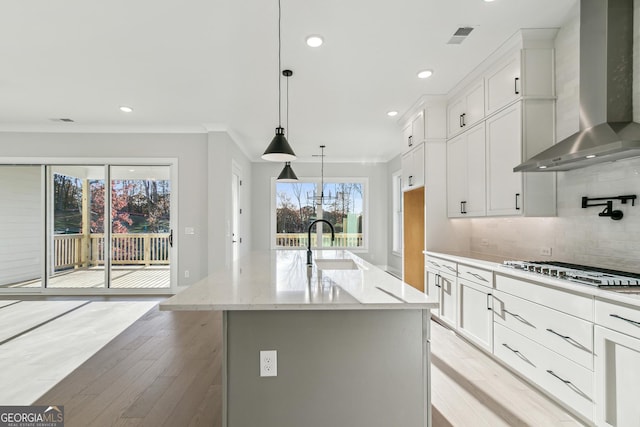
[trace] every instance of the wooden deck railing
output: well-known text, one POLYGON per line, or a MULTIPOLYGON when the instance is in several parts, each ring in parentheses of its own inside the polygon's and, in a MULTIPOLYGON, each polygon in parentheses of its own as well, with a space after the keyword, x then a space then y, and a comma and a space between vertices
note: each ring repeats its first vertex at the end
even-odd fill
MULTIPOLYGON (((276 246, 281 247, 307 247, 308 241, 308 233, 276 233, 276 246)), ((363 245, 363 240, 362 233, 336 233, 333 246, 342 247, 359 247, 363 245)), ((322 240, 322 247, 327 247, 331 246, 331 237, 330 233, 323 233, 322 240)), ((317 247, 317 233, 311 233, 311 247, 317 247)))
MULTIPOLYGON (((111 264, 116 265, 168 265, 170 252, 169 233, 132 233, 130 234, 112 234, 111 264)), ((95 233, 88 236, 77 234, 54 235, 54 270, 103 265, 105 249, 103 233, 95 233)))

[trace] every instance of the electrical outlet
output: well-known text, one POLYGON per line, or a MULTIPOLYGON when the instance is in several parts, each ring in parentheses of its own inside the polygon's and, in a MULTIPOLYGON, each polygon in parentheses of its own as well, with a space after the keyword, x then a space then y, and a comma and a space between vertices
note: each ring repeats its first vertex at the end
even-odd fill
POLYGON ((185 278, 189 278, 190 277, 190 273, 189 270, 185 270, 184 272, 184 276, 185 278))
POLYGON ((552 254, 552 248, 550 247, 544 247, 540 248, 540 255, 545 256, 551 256, 552 254))
POLYGON ((271 350, 269 351, 260 351, 260 376, 263 377, 277 376, 277 350, 271 350))

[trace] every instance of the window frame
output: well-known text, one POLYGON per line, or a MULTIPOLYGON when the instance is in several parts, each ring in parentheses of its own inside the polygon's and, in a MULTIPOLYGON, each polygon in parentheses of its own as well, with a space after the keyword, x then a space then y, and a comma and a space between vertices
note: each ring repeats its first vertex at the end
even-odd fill
MULTIPOLYGON (((339 183, 357 183, 363 185, 362 202, 363 217, 362 224, 362 246, 354 247, 339 246, 323 247, 313 247, 310 249, 332 249, 347 250, 356 253, 368 252, 369 248, 369 177, 324 177, 324 184, 339 183)), ((276 210, 277 205, 276 198, 276 183, 277 185, 276 177, 271 177, 271 185, 270 198, 271 202, 270 215, 270 249, 306 250, 306 248, 300 247, 276 246, 277 225, 276 210)), ((302 183, 311 183, 316 184, 317 189, 321 182, 321 177, 317 176, 300 176, 297 180, 302 183)))

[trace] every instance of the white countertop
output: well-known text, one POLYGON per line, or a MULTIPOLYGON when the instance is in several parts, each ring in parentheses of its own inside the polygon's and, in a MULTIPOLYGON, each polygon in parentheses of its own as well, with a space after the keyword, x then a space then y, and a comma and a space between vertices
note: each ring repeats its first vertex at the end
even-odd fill
POLYGON ((229 268, 213 274, 187 288, 160 304, 160 310, 317 310, 321 309, 336 310, 369 309, 428 309, 437 308, 438 304, 429 299, 425 294, 351 253, 343 250, 325 250, 313 251, 313 259, 350 259, 357 264, 358 270, 318 270, 316 264, 309 270, 306 264, 306 250, 273 250, 253 252, 241 258, 229 268))
POLYGON ((507 275, 539 283, 563 290, 596 297, 601 299, 628 304, 640 308, 640 288, 637 294, 614 291, 551 277, 520 270, 504 266, 498 258, 483 256, 477 259, 475 254, 454 254, 429 251, 424 251, 425 255, 436 257, 491 270, 499 274, 507 275))

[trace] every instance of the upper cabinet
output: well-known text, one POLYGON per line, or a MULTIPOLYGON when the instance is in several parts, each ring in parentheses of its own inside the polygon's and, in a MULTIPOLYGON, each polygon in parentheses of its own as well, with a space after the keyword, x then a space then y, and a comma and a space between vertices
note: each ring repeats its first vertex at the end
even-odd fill
POLYGON ((447 108, 448 137, 450 138, 470 128, 484 118, 484 81, 482 78, 468 87, 448 103, 447 108))
POLYGON ((485 104, 485 112, 488 117, 504 107, 520 99, 543 98, 549 98, 554 96, 554 65, 553 61, 554 55, 553 49, 549 47, 534 47, 526 49, 517 49, 496 62, 496 64, 488 69, 484 78, 486 91, 485 104))
POLYGON ((556 30, 522 30, 464 80, 448 101, 447 182, 448 217, 494 216, 556 216, 556 173, 531 173, 513 172, 514 167, 555 143, 555 119, 554 58, 553 42, 556 30), (480 135, 479 127, 471 125, 482 121, 484 134, 480 135), (478 150, 482 145, 486 151, 481 155, 478 150), (486 174, 480 178, 481 170, 486 174))
POLYGON ((540 150, 531 147, 550 146, 554 140, 554 101, 538 99, 521 101, 511 105, 486 120, 486 148, 487 216, 507 215, 512 216, 556 216, 556 175, 552 173, 531 173, 513 172, 513 166, 519 164, 540 150))
POLYGON ((442 140, 446 138, 446 130, 445 101, 440 97, 435 100, 423 100, 419 103, 420 107, 405 118, 402 135, 401 153, 406 153, 423 142, 430 140, 442 140))
POLYGON ((405 152, 416 146, 425 140, 425 123, 424 110, 420 110, 411 120, 406 126, 403 131, 403 147, 402 152, 405 152))
POLYGON ((420 143, 411 150, 403 155, 401 159, 402 177, 402 187, 403 191, 409 191, 424 186, 425 178, 425 150, 424 143, 420 143))

